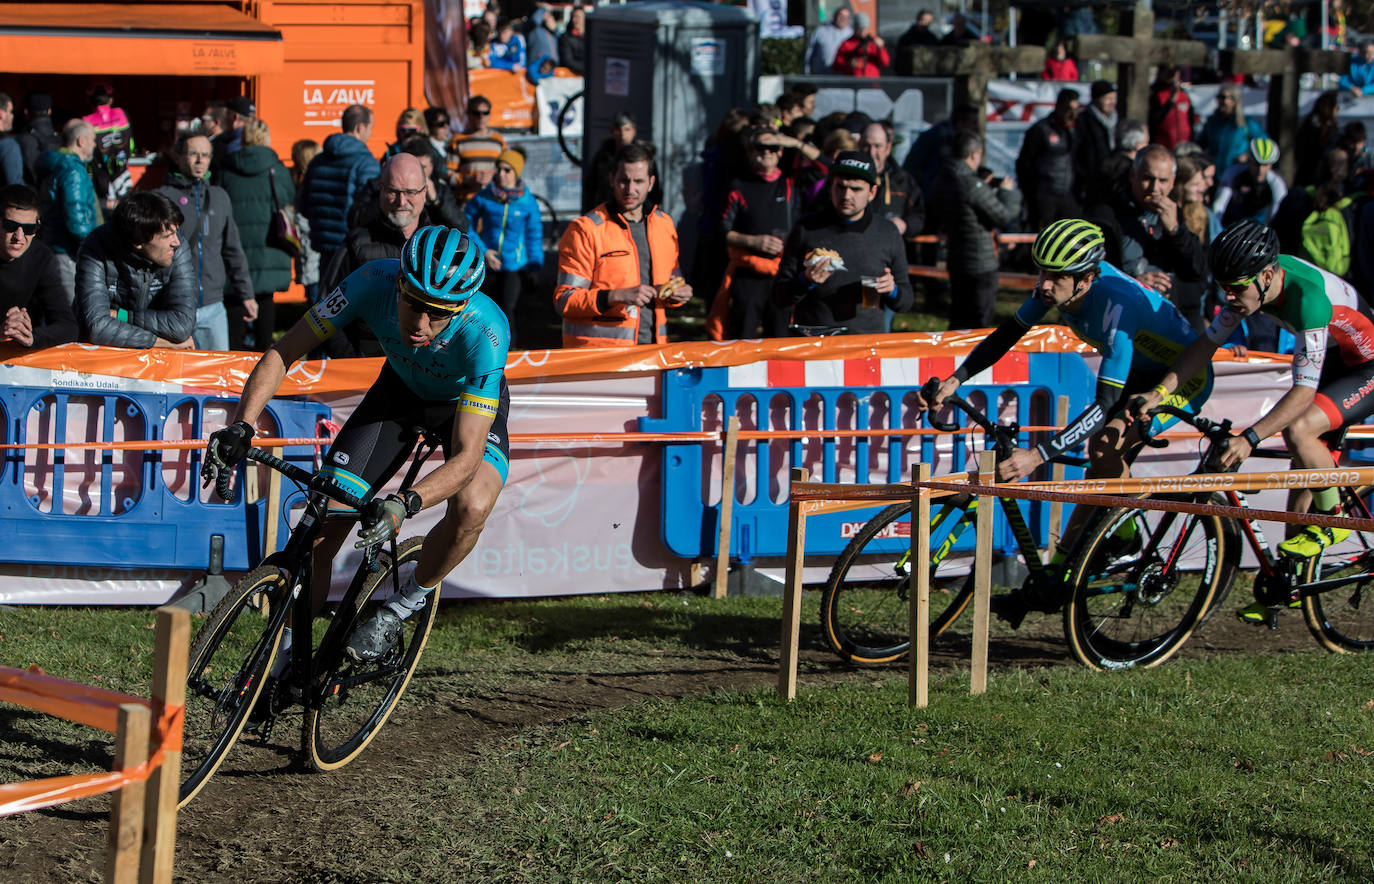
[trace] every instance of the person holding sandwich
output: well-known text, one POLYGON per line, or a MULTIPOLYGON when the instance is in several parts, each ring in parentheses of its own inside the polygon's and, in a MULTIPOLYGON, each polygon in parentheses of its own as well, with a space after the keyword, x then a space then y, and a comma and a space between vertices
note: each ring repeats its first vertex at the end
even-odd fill
POLYGON ((616 155, 611 174, 612 198, 571 222, 560 241, 558 274, 554 293, 555 307, 562 318, 563 347, 616 347, 667 343, 666 308, 684 305, 694 294, 680 272, 677 230, 670 216, 646 200, 655 185, 654 155, 643 144, 636 142, 623 146, 616 155))
POLYGON ((792 312, 792 330, 798 334, 883 333, 886 329, 883 307, 902 313, 911 309, 913 297, 902 235, 890 219, 869 210, 877 191, 878 171, 870 155, 855 150, 839 153, 832 165, 827 188, 829 199, 820 211, 801 218, 786 240, 772 294, 775 305, 792 312))

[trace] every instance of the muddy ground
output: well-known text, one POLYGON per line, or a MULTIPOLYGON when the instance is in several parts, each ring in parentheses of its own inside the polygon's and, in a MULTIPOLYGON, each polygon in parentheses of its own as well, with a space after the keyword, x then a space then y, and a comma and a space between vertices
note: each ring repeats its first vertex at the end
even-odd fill
MULTIPOLYGON (((179 817, 175 878, 188 882, 327 881, 374 881, 378 876, 342 871, 318 846, 337 845, 379 856, 404 850, 403 833, 381 832, 358 804, 407 806, 414 798, 414 768, 442 758, 450 766, 455 752, 472 754, 528 728, 656 698, 676 698, 720 689, 768 687, 776 683, 777 622, 752 617, 741 634, 647 658, 640 652, 610 665, 599 656, 592 671, 521 671, 516 686, 503 687, 442 668, 442 661, 423 659, 405 703, 359 761, 331 774, 304 773, 292 767, 293 748, 299 729, 294 719, 280 727, 273 746, 237 748, 219 774, 179 817)), ((101 880, 109 800, 91 800, 0 820, 0 881, 27 884, 101 880)), ((1275 633, 1238 624, 1224 610, 1180 652, 1183 657, 1313 650, 1315 645, 1297 616, 1286 619, 1285 628, 1275 633)), ((1014 638, 992 638, 990 655, 994 669, 1077 665, 1066 652, 1058 615, 1028 622, 1014 638)), ((815 627, 803 632, 801 685, 873 680, 876 671, 845 666, 823 649, 815 627)), ((931 657, 935 668, 967 667, 968 640, 955 635, 938 642, 931 657)), ((51 754, 69 753, 74 764, 91 761, 92 750, 51 746, 51 754)), ((882 676, 901 676, 904 664, 881 670, 882 676)))

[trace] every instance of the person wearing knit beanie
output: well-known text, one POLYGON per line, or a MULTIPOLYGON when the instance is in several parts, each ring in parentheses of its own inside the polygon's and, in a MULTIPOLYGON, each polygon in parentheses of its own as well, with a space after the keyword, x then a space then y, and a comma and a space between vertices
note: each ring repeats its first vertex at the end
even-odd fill
POLYGON ((507 149, 498 156, 498 163, 505 163, 510 165, 514 170, 518 179, 523 177, 523 170, 525 162, 525 156, 517 150, 511 149, 507 149))

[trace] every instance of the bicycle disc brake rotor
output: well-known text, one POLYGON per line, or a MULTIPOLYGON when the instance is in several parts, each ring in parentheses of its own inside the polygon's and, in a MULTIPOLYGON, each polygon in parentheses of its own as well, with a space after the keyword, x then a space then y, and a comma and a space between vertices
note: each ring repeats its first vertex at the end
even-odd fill
POLYGON ((1152 607, 1158 605, 1174 590, 1177 580, 1176 575, 1165 573, 1162 562, 1152 562, 1143 569, 1140 575, 1136 591, 1137 600, 1141 603, 1152 607))

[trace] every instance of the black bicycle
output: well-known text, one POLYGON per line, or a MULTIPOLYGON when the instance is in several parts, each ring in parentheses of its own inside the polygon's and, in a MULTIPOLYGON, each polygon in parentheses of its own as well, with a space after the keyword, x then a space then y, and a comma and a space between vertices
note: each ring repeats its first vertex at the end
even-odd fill
MULTIPOLYGON (((1175 541, 1181 567, 1161 571, 1152 548, 1146 556, 1124 520, 1104 521, 1104 513, 1094 509, 1080 537, 1066 540, 1072 545, 1062 567, 1045 563, 1015 499, 998 498, 1028 573, 1021 592, 1043 611, 1063 610, 1065 637, 1076 658, 1091 668, 1108 669, 1158 665, 1172 656, 1201 623, 1221 582, 1222 520, 1199 520, 1185 537, 1167 535, 1159 539, 1175 541), (1129 585, 1109 580, 1121 562, 1133 562, 1145 578, 1129 585)), ((911 574, 908 503, 897 503, 879 511, 863 527, 837 558, 822 596, 821 623, 826 642, 842 659, 863 665, 891 662, 908 653, 911 574)), ((950 555, 960 537, 974 524, 979 500, 972 494, 955 494, 933 502, 930 526, 931 638, 945 632, 966 609, 973 596, 973 570, 950 555)), ((993 424, 983 413, 956 395, 943 400, 981 428, 1000 462, 1015 449, 1019 426, 993 424)), ((928 410, 930 425, 947 432, 964 429, 955 423, 942 423, 928 410)), ((1059 461, 1083 465, 1082 458, 1060 457, 1059 461)))
MULTIPOLYGON (((399 640, 378 661, 354 662, 343 651, 351 632, 403 585, 420 557, 422 538, 374 544, 366 549, 360 565, 342 598, 320 617, 311 615, 312 550, 326 522, 357 520, 365 502, 339 487, 330 477, 299 468, 255 447, 249 449, 245 460, 267 466, 293 481, 306 496, 304 509, 285 546, 240 580, 205 619, 190 646, 179 801, 184 805, 202 789, 244 732, 266 743, 279 721, 298 706, 303 710, 302 752, 315 770, 334 770, 354 760, 381 729, 400 699, 418 663, 437 610, 436 593, 431 593, 421 608, 405 620, 399 640), (289 662, 274 675, 274 665, 286 626, 293 630, 289 662), (351 510, 330 509, 330 502, 338 502, 351 510)), ((420 445, 401 486, 408 489, 439 442, 416 430, 420 445)), ((232 502, 231 472, 224 471, 215 484, 220 496, 232 502)))

